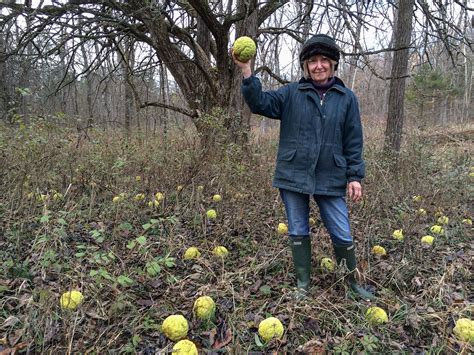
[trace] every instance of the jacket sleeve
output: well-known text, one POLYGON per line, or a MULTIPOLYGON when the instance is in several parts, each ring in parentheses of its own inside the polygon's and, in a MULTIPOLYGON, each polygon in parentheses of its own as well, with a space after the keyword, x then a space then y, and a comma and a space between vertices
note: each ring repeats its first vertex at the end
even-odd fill
POLYGON ((262 91, 262 86, 260 80, 253 75, 243 80, 241 89, 244 98, 252 113, 262 115, 270 118, 277 119, 281 119, 282 106, 288 94, 288 89, 286 85, 275 91, 262 91))
POLYGON ((359 107, 356 96, 352 93, 351 95, 350 104, 344 126, 343 141, 343 153, 346 159, 347 165, 347 169, 346 174, 348 182, 356 181, 360 182, 365 176, 365 164, 362 156, 363 150, 363 133, 359 109, 359 107))

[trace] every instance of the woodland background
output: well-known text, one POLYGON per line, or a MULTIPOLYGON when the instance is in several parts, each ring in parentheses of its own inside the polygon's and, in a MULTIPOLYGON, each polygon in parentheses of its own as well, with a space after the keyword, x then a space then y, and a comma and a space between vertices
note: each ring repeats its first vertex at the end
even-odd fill
POLYGON ((0 115, 11 122, 16 116, 32 112, 52 120, 85 129, 91 125, 103 129, 120 127, 126 130, 136 128, 147 133, 167 133, 169 127, 193 127, 205 142, 213 136, 218 125, 224 129, 227 141, 246 143, 251 126, 260 126, 261 131, 273 124, 266 120, 251 120, 240 94, 240 74, 232 63, 229 52, 234 39, 247 34, 258 42, 258 52, 255 62, 255 72, 260 74, 265 88, 274 89, 286 82, 298 80, 301 76, 298 59, 299 47, 310 35, 321 32, 334 36, 342 48, 343 54, 338 73, 345 83, 357 93, 365 119, 377 122, 386 121, 387 146, 399 151, 405 111, 408 119, 418 127, 466 122, 472 118, 472 9, 467 1, 401 1, 326 1, 322 2, 256 1, 126 1, 81 1, 62 2, 3 1, 0 43, 0 115))

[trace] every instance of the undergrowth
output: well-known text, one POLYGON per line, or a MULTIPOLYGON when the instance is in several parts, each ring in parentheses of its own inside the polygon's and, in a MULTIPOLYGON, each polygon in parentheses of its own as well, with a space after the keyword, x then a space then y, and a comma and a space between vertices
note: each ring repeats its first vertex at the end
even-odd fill
POLYGON ((373 304, 386 309, 390 322, 377 326, 368 325, 364 315, 369 303, 348 299, 340 270, 329 274, 318 267, 321 257, 333 255, 330 240, 312 204, 312 216, 318 221, 312 228, 314 269, 310 293, 303 303, 292 300, 294 278, 286 236, 277 235, 276 225, 287 220, 277 190, 271 187, 276 141, 268 139, 244 148, 232 144, 214 151, 200 151, 196 142, 180 132, 170 133, 172 139, 135 133, 125 136, 118 132, 90 131, 88 137, 78 137, 74 132, 38 119, 14 128, 2 126, 0 134, 1 163, 0 204, 0 350, 8 349, 38 353, 91 353, 118 352, 157 353, 171 351, 173 344, 161 334, 161 322, 170 314, 183 314, 191 324, 188 336, 202 352, 218 351, 238 354, 251 352, 306 353, 467 353, 473 350, 454 336, 452 330, 458 318, 472 318, 472 293, 468 293, 473 260, 472 227, 462 220, 472 218, 472 131, 455 129, 409 136, 396 166, 368 137, 366 146, 367 176, 364 185, 365 199, 360 205, 349 203, 353 233, 357 245, 361 281, 379 296, 373 304), (270 315, 279 318, 285 326, 284 338, 264 344, 256 335, 259 322, 270 315), (202 295, 212 296, 218 307, 214 324, 203 324, 192 316, 193 300, 202 295), (76 312, 61 310, 58 297, 70 289, 80 290, 86 299, 76 312), (430 248, 419 243, 442 214, 450 218, 430 248), (203 255, 195 261, 183 261, 183 252, 195 245, 203 255), (231 252, 225 260, 212 256, 212 249, 221 244, 231 252), (387 255, 379 258, 370 251, 375 244, 385 247, 387 255), (390 236, 395 229, 403 229, 404 241, 397 241, 390 236), (216 209, 217 219, 207 219, 206 210, 216 209), (220 193, 222 201, 214 202, 212 196, 220 193))

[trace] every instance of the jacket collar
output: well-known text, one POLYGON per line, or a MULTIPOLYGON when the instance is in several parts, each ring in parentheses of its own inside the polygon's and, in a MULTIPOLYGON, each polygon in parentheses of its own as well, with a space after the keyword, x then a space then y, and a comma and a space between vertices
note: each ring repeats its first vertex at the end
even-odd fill
MULTIPOLYGON (((311 79, 309 79, 301 78, 298 83, 298 89, 301 90, 305 90, 310 89, 315 90, 315 89, 312 83, 311 79)), ((329 89, 335 89, 342 93, 346 93, 347 88, 341 79, 337 77, 335 77, 336 81, 335 84, 329 89)))

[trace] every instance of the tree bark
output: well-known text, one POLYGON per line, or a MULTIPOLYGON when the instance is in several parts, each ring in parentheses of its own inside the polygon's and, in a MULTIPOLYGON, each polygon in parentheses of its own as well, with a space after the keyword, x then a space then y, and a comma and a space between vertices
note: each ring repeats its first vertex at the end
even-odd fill
POLYGON ((8 80, 7 75, 8 70, 7 69, 6 57, 5 53, 6 51, 6 47, 4 35, 0 33, 0 119, 6 119, 8 114, 9 108, 9 100, 10 102, 9 96, 7 80, 8 80))
MULTIPOLYGON (((23 115, 27 113, 28 109, 29 98, 28 97, 30 93, 26 90, 30 90, 30 83, 31 59, 30 61, 32 50, 32 44, 28 43, 25 48, 26 52, 26 60, 23 60, 20 64, 20 73, 16 98, 17 96, 16 102, 18 113, 23 114, 23 115)), ((28 15, 25 20, 26 24, 26 32, 28 33, 31 29, 31 19, 28 15)), ((31 0, 25 0, 24 5, 27 8, 31 8, 32 2, 31 0)))
MULTIPOLYGON (((250 130, 250 124, 251 112, 249 108, 245 103, 240 89, 242 81, 242 76, 239 70, 235 70, 235 66, 233 66, 232 85, 230 90, 231 94, 229 100, 221 107, 226 107, 227 112, 225 126, 227 130, 227 141, 242 145, 248 142, 248 137, 250 130)), ((236 29, 236 38, 243 36, 247 36, 256 39, 258 27, 258 19, 257 0, 238 0, 238 7, 241 9, 247 5, 246 12, 248 15, 245 19, 237 24, 236 29)), ((255 62, 253 58, 252 65, 254 66, 255 62)))
POLYGON ((123 81, 124 89, 124 125, 125 131, 128 135, 130 133, 131 123, 135 116, 135 104, 133 92, 133 73, 132 69, 134 65, 135 53, 132 38, 125 38, 125 44, 123 50, 123 57, 121 63, 122 63, 124 79, 123 81))
MULTIPOLYGON (((166 68, 162 63, 159 68, 160 68, 159 79, 160 77, 160 94, 161 102, 166 103, 167 105, 168 101, 166 88, 167 82, 166 68)), ((166 142, 168 134, 168 111, 164 107, 160 116, 163 128, 163 135, 165 142, 166 142)), ((167 144, 166 143, 165 146, 165 150, 167 146, 167 144)))
POLYGON ((414 14, 414 0, 404 0, 398 2, 398 18, 395 30, 395 46, 398 50, 394 53, 391 74, 388 105, 388 112, 387 123, 385 133, 385 150, 390 153, 394 153, 398 154, 400 152, 404 119, 404 106, 405 88, 409 54, 409 47, 411 40, 413 16, 414 14))

